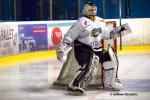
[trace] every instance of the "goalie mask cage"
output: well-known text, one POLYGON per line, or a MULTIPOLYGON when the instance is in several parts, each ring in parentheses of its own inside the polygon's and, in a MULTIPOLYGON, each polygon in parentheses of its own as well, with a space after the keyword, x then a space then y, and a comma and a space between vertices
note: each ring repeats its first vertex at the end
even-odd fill
MULTIPOLYGON (((69 85, 70 82, 74 77, 76 73, 76 72, 80 67, 77 62, 75 58, 73 48, 68 54, 66 62, 64 63, 59 74, 59 75, 57 79, 53 84, 54 87, 58 87, 65 88, 69 85)), ((96 67, 93 74, 92 79, 89 83, 87 87, 88 88, 90 89, 95 88, 99 88, 103 86, 102 71, 102 66, 100 65, 96 67)), ((110 45, 114 48, 115 52, 117 52, 117 41, 116 39, 106 40, 102 39, 101 44, 102 42, 102 47, 105 48, 109 47, 107 46, 110 45)), ((107 22, 106 23, 107 27, 111 30, 112 29, 115 27, 116 27, 116 22, 114 21, 109 21, 107 22)))

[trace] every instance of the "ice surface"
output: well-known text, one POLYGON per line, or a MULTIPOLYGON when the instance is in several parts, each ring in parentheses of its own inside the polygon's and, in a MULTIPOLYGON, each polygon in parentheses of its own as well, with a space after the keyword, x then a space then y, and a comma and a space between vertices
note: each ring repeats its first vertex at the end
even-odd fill
POLYGON ((70 96, 66 95, 66 90, 62 89, 56 89, 52 87, 52 83, 56 80, 60 71, 62 64, 60 63, 55 59, 47 61, 41 62, 24 64, 16 66, 13 66, 8 69, 1 69, 0 72, 0 100, 149 100, 150 96, 150 54, 139 54, 137 55, 132 54, 128 55, 119 55, 120 66, 119 67, 119 78, 123 80, 125 88, 123 91, 114 91, 98 89, 99 90, 87 90, 87 95, 85 96, 70 96))

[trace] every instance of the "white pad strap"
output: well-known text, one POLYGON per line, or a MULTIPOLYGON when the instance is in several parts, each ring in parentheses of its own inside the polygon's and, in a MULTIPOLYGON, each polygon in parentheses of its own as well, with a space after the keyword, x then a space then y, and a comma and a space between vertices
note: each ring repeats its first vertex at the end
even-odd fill
POLYGON ((115 67, 113 62, 112 61, 108 61, 103 63, 103 68, 106 70, 114 69, 114 67, 115 67))

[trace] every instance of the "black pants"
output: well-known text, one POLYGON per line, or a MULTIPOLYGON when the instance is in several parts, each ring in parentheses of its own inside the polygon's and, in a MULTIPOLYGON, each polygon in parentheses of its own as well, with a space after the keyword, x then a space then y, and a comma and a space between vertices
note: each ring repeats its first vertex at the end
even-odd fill
POLYGON ((110 56, 109 58, 108 52, 99 51, 97 52, 93 51, 93 49, 89 46, 82 43, 77 40, 75 40, 74 43, 74 49, 75 57, 79 65, 83 66, 85 64, 89 63, 92 55, 94 52, 96 56, 97 55, 98 56, 100 60, 99 63, 103 64, 103 62, 108 61, 110 61, 110 56))

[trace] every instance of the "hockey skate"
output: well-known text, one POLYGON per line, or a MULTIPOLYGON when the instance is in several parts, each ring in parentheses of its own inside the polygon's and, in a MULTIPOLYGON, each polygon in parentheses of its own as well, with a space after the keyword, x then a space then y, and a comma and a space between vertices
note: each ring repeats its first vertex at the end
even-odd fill
POLYGON ((86 95, 86 92, 81 88, 73 86, 73 88, 68 87, 67 91, 68 91, 67 95, 82 96, 86 95))
POLYGON ((124 86, 123 87, 122 83, 119 82, 121 81, 117 82, 117 81, 111 85, 106 85, 105 84, 104 89, 108 90, 119 91, 123 90, 124 86))

